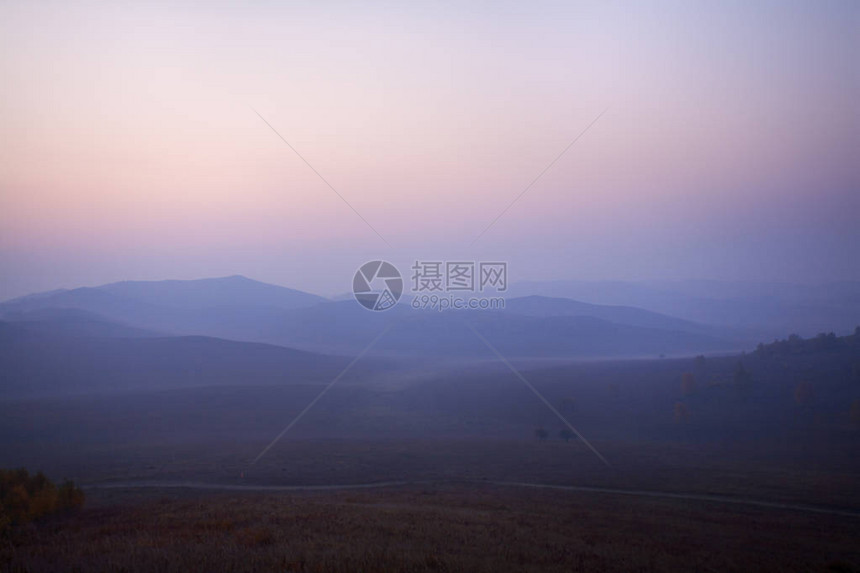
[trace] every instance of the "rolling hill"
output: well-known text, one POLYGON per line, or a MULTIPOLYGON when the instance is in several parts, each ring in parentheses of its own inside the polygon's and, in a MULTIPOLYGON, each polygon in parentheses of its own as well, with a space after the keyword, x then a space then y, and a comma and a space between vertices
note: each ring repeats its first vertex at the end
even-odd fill
POLYGON ((470 323, 507 357, 571 358, 646 357, 725 352, 752 347, 758 340, 737 336, 726 328, 720 329, 637 308, 589 304, 567 299, 534 296, 508 299, 505 311, 443 312, 411 309, 407 298, 388 312, 376 313, 365 310, 353 300, 329 301, 306 293, 253 281, 242 276, 191 281, 127 282, 34 295, 0 304, 0 318, 13 322, 23 322, 49 331, 52 325, 63 333, 122 337, 195 335, 278 345, 315 352, 353 355, 363 351, 374 336, 389 326, 390 330, 371 351, 370 355, 449 357, 453 359, 483 359, 492 356, 484 344, 469 328, 470 323), (36 320, 40 317, 64 320, 36 320))
MULTIPOLYGON (((0 322, 0 393, 4 398, 30 396, 228 385, 232 386, 302 384, 319 384, 328 382, 349 363, 347 358, 321 355, 272 345, 232 341, 200 336, 166 337, 86 337, 31 328, 27 323, 0 322)), ((366 361, 352 372, 382 367, 366 361)))
POLYGON ((185 281, 133 281, 35 294, 0 303, 0 320, 22 320, 36 311, 45 312, 55 309, 86 311, 109 321, 141 329, 176 335, 193 334, 244 340, 258 340, 257 332, 269 317, 279 312, 317 304, 327 299, 304 292, 251 280, 241 276, 185 281))
POLYGON ((597 305, 615 305, 630 306, 703 324, 726 327, 746 331, 748 335, 768 340, 793 332, 806 336, 833 331, 848 335, 860 322, 860 282, 846 282, 817 285, 803 285, 787 283, 756 283, 713 281, 674 281, 652 282, 612 281, 563 281, 528 281, 511 285, 508 296, 515 297, 534 295, 575 299, 597 305))
POLYGON ((299 348, 341 353, 357 353, 363 350, 376 334, 390 329, 368 353, 372 355, 490 358, 494 356, 470 328, 470 324, 507 357, 547 357, 576 359, 610 357, 654 357, 658 355, 685 355, 704 352, 725 352, 747 347, 743 343, 696 331, 623 324, 592 316, 569 315, 535 316, 506 311, 461 311, 443 312, 415 310, 404 304, 384 313, 367 312, 353 301, 327 303, 283 313, 260 335, 267 341, 299 348))

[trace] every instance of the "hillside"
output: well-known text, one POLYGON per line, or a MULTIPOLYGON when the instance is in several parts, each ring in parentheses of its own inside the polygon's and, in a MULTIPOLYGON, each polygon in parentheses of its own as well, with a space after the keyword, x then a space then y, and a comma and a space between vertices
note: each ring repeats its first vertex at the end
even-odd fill
POLYGON ((811 285, 787 283, 767 283, 715 281, 590 281, 559 280, 555 281, 525 281, 510 285, 509 296, 515 297, 536 295, 574 299, 593 304, 631 306, 703 324, 746 330, 752 336, 771 338, 793 331, 805 336, 833 330, 847 335, 860 321, 860 282, 846 282, 811 285))
MULTIPOLYGON (((308 294, 239 277, 188 281, 128 282, 39 294, 0 304, 0 319, 35 323, 38 316, 55 317, 72 312, 89 313, 89 322, 116 322, 115 336, 137 336, 149 332, 164 335, 196 335, 281 345, 322 353, 356 354, 364 350, 375 335, 390 327, 390 331, 370 351, 371 355, 449 357, 455 359, 489 357, 488 350, 469 328, 470 323, 507 356, 569 358, 646 357, 725 352, 751 347, 750 339, 728 329, 715 328, 632 307, 587 304, 568 299, 533 297, 508 299, 506 310, 469 312, 418 310, 410 308, 408 297, 386 313, 369 312, 351 300, 333 302, 308 294)), ((93 326, 79 325, 79 331, 98 330, 93 326)), ((68 320, 65 325, 55 322, 64 331, 72 330, 68 320)), ((101 332, 110 336, 110 329, 102 327, 101 332)))
MULTIPOLYGON (((256 385, 312 384, 329 382, 349 361, 344 357, 327 356, 264 344, 240 342, 198 336, 121 338, 72 336, 28 328, 26 324, 0 322, 0 393, 2 397, 87 393, 226 385, 238 386, 256 385)), ((369 362, 356 371, 372 367, 369 362)))
POLYGON ((141 329, 176 335, 192 334, 243 340, 258 340, 257 335, 272 315, 279 312, 313 305, 326 301, 322 297, 284 287, 266 284, 239 276, 185 281, 133 281, 35 294, 0 303, 0 320, 20 320, 37 312, 53 312, 57 309, 71 309, 95 314, 106 320, 141 329))

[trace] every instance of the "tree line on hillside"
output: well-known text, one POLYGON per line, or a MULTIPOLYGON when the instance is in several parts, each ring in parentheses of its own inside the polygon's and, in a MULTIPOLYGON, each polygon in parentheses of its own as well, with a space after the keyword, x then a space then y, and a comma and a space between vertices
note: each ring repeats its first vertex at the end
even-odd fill
POLYGON ((754 354, 761 358, 769 358, 779 356, 805 354, 824 352, 853 351, 860 351, 860 325, 855 330, 853 335, 838 337, 833 332, 827 333, 820 333, 814 337, 806 339, 794 334, 783 340, 776 340, 769 344, 759 343, 754 354))

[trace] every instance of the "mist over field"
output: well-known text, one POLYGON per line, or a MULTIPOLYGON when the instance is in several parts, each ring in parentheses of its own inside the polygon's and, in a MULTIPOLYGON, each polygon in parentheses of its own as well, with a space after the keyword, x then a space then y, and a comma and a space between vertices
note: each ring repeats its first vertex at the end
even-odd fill
POLYGON ((152 3, 7 2, 0 7, 0 463, 0 571, 399 571, 860 571, 860 224, 859 6, 849 2, 760 2, 744 4, 583 2, 390 4, 152 3))

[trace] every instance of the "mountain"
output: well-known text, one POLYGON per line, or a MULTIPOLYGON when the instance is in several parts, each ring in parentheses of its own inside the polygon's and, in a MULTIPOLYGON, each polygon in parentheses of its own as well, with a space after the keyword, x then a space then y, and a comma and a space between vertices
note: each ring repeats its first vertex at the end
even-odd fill
POLYGON ((510 313, 529 316, 543 317, 558 316, 586 316, 602 319, 611 322, 635 326, 676 330, 691 332, 706 332, 714 329, 704 325, 635 307, 615 305, 599 305, 581 302, 571 299, 534 295, 523 297, 506 299, 505 310, 510 313))
POLYGON ((259 282, 240 276, 183 281, 133 281, 29 295, 0 304, 0 319, 16 320, 28 313, 50 309, 74 309, 99 315, 107 320, 143 329, 173 334, 196 334, 239 339, 255 339, 261 323, 277 312, 318 304, 326 299, 304 292, 259 282))
POLYGON ((238 275, 226 277, 189 280, 140 281, 125 281, 94 287, 84 287, 72 289, 63 289, 28 295, 0 303, 0 309, 31 310, 37 308, 55 307, 62 308, 80 308, 98 313, 102 308, 121 308, 132 303, 145 307, 164 307, 173 309, 196 310, 223 307, 266 307, 287 309, 308 306, 327 300, 322 297, 301 291, 260 282, 238 275))
POLYGON ((355 354, 363 351, 377 334, 386 332, 368 353, 372 355, 456 357, 461 358, 493 358, 493 354, 471 329, 475 329, 507 357, 530 357, 581 358, 675 355, 708 352, 724 352, 745 348, 745 344, 705 333, 666 328, 673 320, 666 316, 664 328, 617 323, 592 316, 534 316, 505 311, 457 311, 441 312, 411 309, 408 304, 401 304, 386 312, 368 312, 353 301, 327 303, 283 313, 260 335, 269 342, 318 351, 355 354))
POLYGON ((94 338, 127 338, 152 337, 161 335, 160 333, 112 321, 98 314, 74 308, 46 308, 33 310, 28 312, 9 312, 6 316, 7 321, 21 326, 28 332, 38 332, 48 335, 60 335, 73 337, 94 338))
POLYGON ((238 275, 228 277, 192 280, 136 281, 129 281, 114 283, 97 288, 101 291, 125 299, 137 301, 145 304, 184 309, 203 309, 223 307, 267 307, 284 309, 305 307, 327 300, 319 296, 288 288, 260 282, 238 275))
MULTIPOLYGON (((197 336, 176 337, 86 338, 28 328, 27 323, 0 322, 0 397, 11 397, 152 389, 229 385, 323 384, 328 382, 346 366, 348 358, 327 356, 266 344, 240 342, 197 336)), ((374 367, 371 362, 356 366, 353 374, 374 367)))
POLYGON ((819 285, 802 285, 786 283, 758 283, 706 281, 642 282, 608 281, 529 281, 511 285, 508 296, 515 297, 530 295, 569 298, 599 305, 616 305, 631 306, 699 323, 745 330, 748 336, 767 340, 791 331, 809 337, 822 331, 851 332, 860 322, 860 283, 848 282, 819 285))
POLYGON ((760 339, 739 337, 729 330, 710 327, 639 308, 590 304, 567 299, 534 296, 508 299, 505 311, 452 311, 416 310, 411 308, 407 297, 391 310, 382 313, 365 310, 353 300, 329 301, 315 296, 238 277, 192 281, 126 282, 91 288, 73 289, 17 299, 0 305, 0 318, 33 326, 38 323, 46 333, 53 327, 68 334, 112 336, 197 335, 278 345, 321 353, 356 354, 363 351, 376 334, 391 328, 369 353, 373 355, 444 357, 471 359, 492 357, 483 342, 469 329, 469 323, 481 332, 506 356, 568 358, 633 357, 723 352, 753 347, 760 339), (51 322, 33 320, 40 315, 54 318, 51 322))

